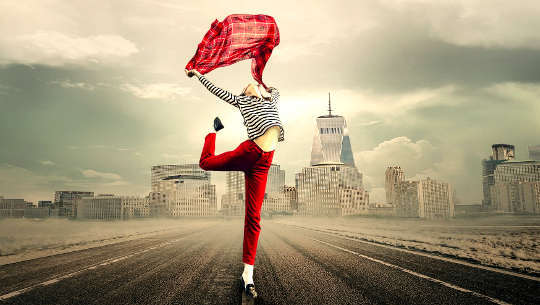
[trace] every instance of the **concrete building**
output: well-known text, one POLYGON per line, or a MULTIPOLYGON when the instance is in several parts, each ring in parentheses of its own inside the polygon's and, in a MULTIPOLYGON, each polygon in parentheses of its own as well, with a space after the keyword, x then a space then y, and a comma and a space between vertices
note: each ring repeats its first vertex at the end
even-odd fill
POLYGON ((328 110, 328 115, 323 115, 316 118, 316 128, 314 134, 311 156, 311 160, 310 165, 323 164, 344 164, 354 167, 355 165, 350 140, 348 133, 345 117, 332 114, 329 93, 328 110))
POLYGON ((57 214, 58 216, 73 217, 77 217, 77 210, 76 201, 84 197, 93 197, 95 192, 77 191, 55 191, 54 202, 55 207, 58 211, 57 214))
POLYGON ((518 213, 531 213, 536 214, 540 213, 538 206, 538 190, 540 182, 540 161, 509 161, 499 165, 494 172, 494 185, 491 186, 490 190, 494 208, 497 212, 518 213))
POLYGON ((291 211, 297 212, 298 210, 297 194, 296 187, 294 186, 284 186, 284 191, 286 199, 289 203, 289 204, 291 211))
POLYGON ((197 176, 204 177, 208 183, 211 183, 211 172, 201 169, 198 164, 192 164, 188 163, 186 164, 162 165, 152 166, 151 171, 151 191, 156 192, 165 191, 164 187, 169 187, 172 185, 165 182, 169 177, 185 175, 188 176, 197 176))
POLYGON ((200 168, 198 164, 183 164, 179 165, 160 165, 152 167, 152 191, 149 196, 152 215, 159 216, 170 216, 174 217, 183 216, 215 216, 217 213, 217 203, 215 185, 211 185, 211 173, 200 168))
POLYGON ((394 203, 396 215, 402 217, 414 217, 432 219, 454 217, 455 213, 454 209, 453 194, 451 186, 447 183, 434 180, 429 178, 417 181, 404 181, 395 185, 395 192, 394 203))
POLYGON ((49 208, 53 208, 54 203, 52 201, 46 200, 41 200, 43 201, 38 201, 38 207, 41 208, 45 207, 49 208))
POLYGON ((302 215, 325 216, 342 216, 360 214, 369 209, 369 194, 363 189, 362 180, 362 175, 356 168, 342 164, 321 164, 303 168, 301 173, 296 174, 296 185, 298 200, 298 213, 302 215))
POLYGON ((149 197, 125 196, 115 196, 105 195, 107 196, 85 197, 81 198, 77 202, 78 209, 77 218, 82 219, 109 220, 124 220, 133 218, 146 217, 150 216, 149 197))
MULTIPOLYGON (((285 171, 280 169, 280 165, 276 164, 271 164, 268 174, 264 200, 262 205, 261 212, 268 213, 292 212, 291 202, 285 193, 285 171)), ((226 183, 227 189, 226 193, 222 198, 222 211, 224 215, 233 216, 243 216, 245 213, 245 176, 243 172, 237 171, 230 171, 226 173, 226 183)))
POLYGON ((502 164, 498 165, 494 172, 494 183, 511 182, 533 182, 540 181, 540 161, 509 161, 502 164))
POLYGON ((50 211, 49 207, 26 207, 24 210, 24 218, 46 218, 50 216, 50 211))
POLYGON ((23 199, 11 199, 3 198, 4 197, 0 198, 0 217, 11 217, 20 218, 24 217, 24 212, 27 206, 27 202, 23 199))
POLYGON ((528 147, 529 155, 529 159, 531 160, 540 161, 540 145, 536 145, 534 146, 530 146, 528 147))
POLYGON ((316 118, 316 129, 314 135, 311 156, 310 166, 303 168, 301 172, 295 175, 298 209, 298 214, 303 215, 326 216, 340 216, 360 214, 365 213, 369 208, 369 196, 363 187, 362 174, 356 169, 346 123, 345 118, 332 113, 329 94, 328 109, 328 114, 316 118))
POLYGON ((400 166, 391 166, 386 169, 385 174, 385 185, 386 203, 392 205, 393 203, 394 190, 396 183, 400 183, 400 182, 404 181, 404 173, 400 166))
POLYGON ((514 145, 504 144, 492 144, 492 155, 487 159, 482 160, 482 178, 483 196, 482 205, 484 210, 493 210, 494 208, 492 204, 491 195, 491 186, 495 184, 494 176, 494 172, 498 165, 500 164, 514 159, 515 153, 515 149, 514 145))

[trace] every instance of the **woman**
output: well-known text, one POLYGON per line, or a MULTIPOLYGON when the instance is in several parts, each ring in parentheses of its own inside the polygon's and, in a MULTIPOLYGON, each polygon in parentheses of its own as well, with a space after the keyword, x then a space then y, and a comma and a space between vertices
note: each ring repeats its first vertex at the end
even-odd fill
POLYGON ((224 127, 217 116, 214 121, 214 129, 216 133, 210 133, 206 136, 200 160, 200 167, 205 170, 226 171, 243 171, 245 175, 245 212, 242 260, 244 264, 244 269, 241 279, 245 293, 253 297, 257 297, 253 280, 253 269, 260 230, 260 213, 264 197, 268 173, 273 157, 277 142, 284 141, 284 131, 278 112, 279 93, 277 89, 269 87, 270 97, 265 97, 261 94, 260 85, 256 86, 251 84, 245 87, 241 95, 237 96, 214 85, 196 70, 185 70, 187 77, 197 76, 201 82, 209 91, 225 101, 238 108, 243 116, 249 139, 243 142, 235 150, 215 155, 215 134, 224 127))

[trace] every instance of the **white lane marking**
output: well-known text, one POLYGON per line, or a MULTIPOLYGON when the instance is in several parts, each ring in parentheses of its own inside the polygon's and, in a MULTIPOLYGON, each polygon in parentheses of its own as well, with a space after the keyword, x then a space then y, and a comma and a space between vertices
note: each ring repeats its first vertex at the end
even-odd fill
MULTIPOLYGON (((510 271, 482 265, 478 264, 471 263, 457 259, 449 258, 423 252, 405 249, 393 246, 370 241, 364 240, 360 238, 353 238, 342 235, 333 231, 329 232, 323 229, 316 228, 312 228, 295 225, 286 224, 288 225, 297 227, 306 230, 310 230, 345 239, 358 242, 386 248, 390 249, 427 257, 435 259, 449 262, 463 265, 479 269, 490 271, 522 278, 535 281, 540 282, 540 278, 534 276, 523 274, 517 273, 510 271)), ((343 231, 341 232, 355 234, 355 232, 343 231)))
POLYGON ((169 241, 132 253, 128 255, 112 258, 106 260, 88 267, 63 275, 54 277, 46 281, 36 284, 29 286, 25 288, 10 292, 6 294, 0 296, 0 301, 8 299, 14 297, 32 290, 36 288, 50 285, 58 282, 64 279, 69 278, 81 273, 89 270, 93 270, 99 267, 109 265, 126 259, 134 256, 140 254, 172 244, 186 238, 188 236, 169 241))
POLYGON ((423 274, 418 273, 414 271, 377 259, 361 254, 351 250, 316 239, 311 239, 313 240, 327 245, 343 251, 366 259, 407 273, 442 285, 462 292, 471 294, 477 297, 485 299, 496 304, 505 305, 511 304, 501 300, 476 292, 470 290, 456 285, 439 280, 423 274))

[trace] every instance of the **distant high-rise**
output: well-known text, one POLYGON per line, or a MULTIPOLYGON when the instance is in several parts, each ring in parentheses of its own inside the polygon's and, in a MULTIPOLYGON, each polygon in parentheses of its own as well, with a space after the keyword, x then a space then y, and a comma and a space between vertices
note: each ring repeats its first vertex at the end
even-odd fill
POLYGON ((363 189, 362 174, 354 167, 341 164, 323 164, 303 168, 301 173, 296 173, 296 184, 298 203, 298 211, 300 215, 319 216, 342 216, 366 213, 369 207, 369 193, 363 189))
POLYGON ((164 178, 181 175, 194 176, 200 176, 206 179, 207 183, 211 183, 211 172, 201 169, 198 164, 176 164, 172 165, 162 165, 152 166, 151 171, 151 190, 154 192, 160 192, 164 181, 171 181, 169 180, 164 180, 164 178))
POLYGON ((514 159, 515 153, 515 149, 514 145, 506 144, 492 144, 492 155, 487 159, 482 160, 482 176, 483 196, 482 205, 484 209, 489 210, 493 210, 494 206, 492 205, 491 192, 491 188, 494 184, 494 172, 498 165, 500 164, 514 159))
POLYGON ((217 210, 217 203, 215 185, 211 185, 211 173, 200 168, 198 164, 181 164, 179 165, 161 165, 153 166, 151 170, 151 181, 152 191, 150 194, 150 210, 152 215, 157 216, 212 216, 216 214, 217 210))
POLYGON ((494 172, 494 184, 490 188, 493 209, 503 212, 520 213, 540 213, 540 204, 538 194, 538 189, 540 181, 540 161, 509 161, 498 165, 494 172), (531 194, 527 200, 527 193, 531 194))
POLYGON ((396 185, 396 183, 400 183, 400 182, 404 181, 404 173, 400 166, 391 166, 386 169, 385 176, 385 183, 386 203, 389 204, 393 204, 393 198, 396 185))
MULTIPOLYGON (((278 212, 291 211, 290 199, 286 196, 284 187, 285 185, 285 171, 280 169, 280 165, 276 164, 271 164, 268 174, 267 182, 265 191, 265 195, 262 207, 262 212, 278 212)), ((242 216, 245 212, 245 176, 243 172, 237 171, 228 171, 226 174, 227 193, 222 196, 222 210, 225 215, 234 216, 242 216)))
POLYGON ((529 153, 529 159, 532 160, 540 161, 540 145, 536 145, 534 146, 530 146, 528 147, 529 153))
POLYGON ((94 192, 78 191, 55 191, 55 205, 58 209, 58 216, 62 216, 75 217, 77 216, 77 201, 84 197, 94 197, 94 192))
POLYGON ((343 164, 355 167, 353 155, 345 118, 342 116, 332 114, 330 96, 329 92, 328 109, 328 115, 323 115, 316 118, 316 128, 313 141, 310 165, 329 164, 343 164))
POLYGON ((397 216, 404 217, 415 217, 432 219, 435 218, 449 218, 455 216, 453 196, 453 192, 451 186, 447 183, 437 181, 429 178, 417 181, 405 181, 396 184, 394 203, 397 216))
POLYGON ((150 216, 149 197, 127 196, 102 195, 94 197, 85 197, 79 200, 77 218, 82 219, 116 220, 127 219, 141 217, 146 217, 150 216))

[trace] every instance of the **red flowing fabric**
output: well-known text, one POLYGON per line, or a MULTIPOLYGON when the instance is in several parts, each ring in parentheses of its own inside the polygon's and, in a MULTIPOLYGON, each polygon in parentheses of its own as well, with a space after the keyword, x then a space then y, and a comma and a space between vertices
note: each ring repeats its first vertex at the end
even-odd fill
POLYGON ((256 15, 237 14, 228 16, 221 22, 215 20, 199 45, 195 54, 186 66, 187 70, 195 69, 203 75, 219 67, 227 66, 242 60, 252 58, 252 74, 255 80, 267 88, 262 79, 262 74, 267 61, 271 55, 273 48, 279 44, 280 40, 278 27, 273 17, 266 15, 256 15))

